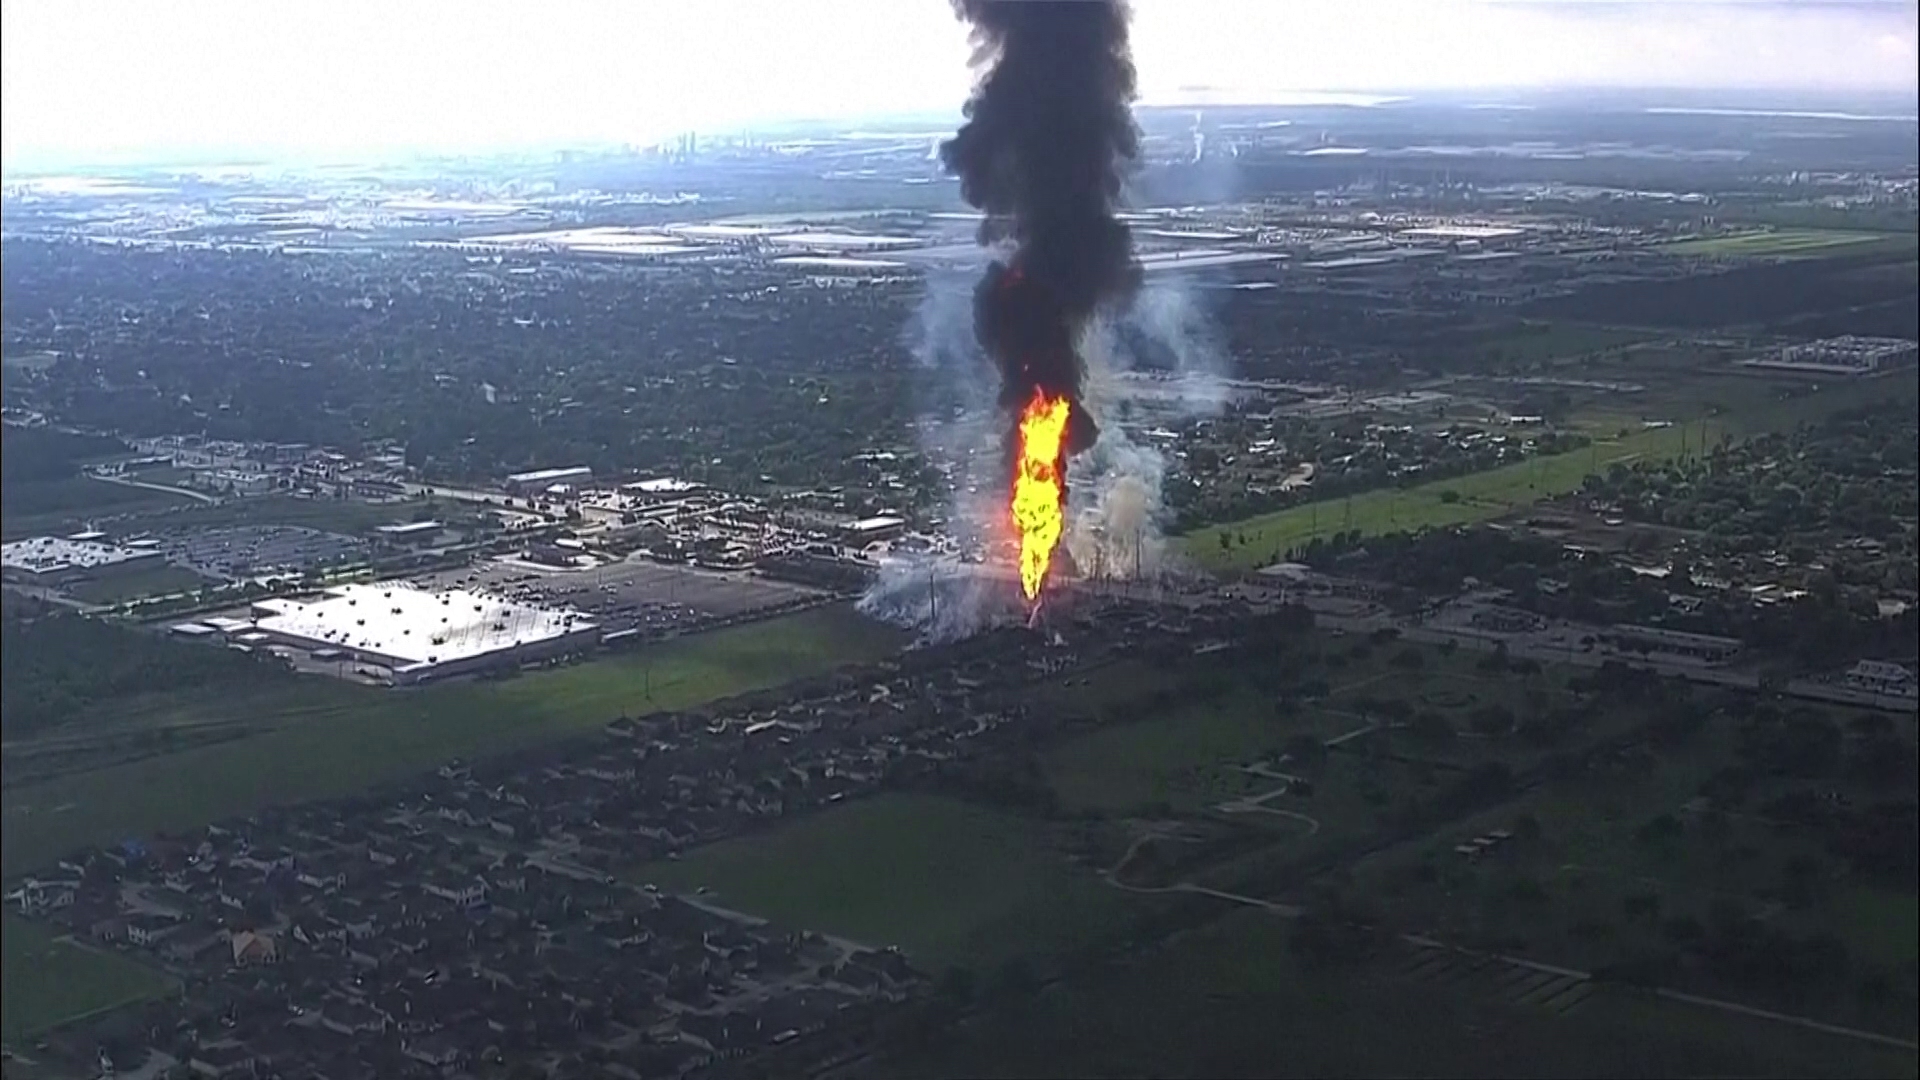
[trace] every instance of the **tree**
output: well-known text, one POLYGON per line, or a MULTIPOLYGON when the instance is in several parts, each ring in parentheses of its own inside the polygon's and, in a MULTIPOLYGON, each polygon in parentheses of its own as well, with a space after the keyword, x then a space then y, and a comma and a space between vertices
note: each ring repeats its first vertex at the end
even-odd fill
POLYGON ((1306 767, 1315 766, 1324 760, 1327 752, 1324 742, 1319 736, 1303 732, 1290 736, 1283 745, 1283 752, 1289 762, 1296 763, 1306 767))
POLYGON ((938 987, 939 994, 950 1001, 963 1004, 972 1000, 975 988, 975 976, 971 970, 965 967, 951 966, 942 974, 938 987))
POLYGON ((1805 908, 1811 906, 1818 897, 1822 884, 1822 870, 1819 860, 1806 854, 1798 854, 1789 858, 1782 866, 1782 876, 1779 888, 1782 901, 1792 908, 1805 908))
POLYGON ((1513 832, 1516 839, 1526 843, 1538 842, 1542 835, 1542 826, 1537 816, 1531 813, 1523 813, 1514 820, 1513 827, 1513 832))
POLYGON ((1474 730, 1485 737, 1497 737, 1510 734, 1514 730, 1516 718, 1512 710, 1504 705, 1496 703, 1477 707, 1469 713, 1469 720, 1474 730))
POLYGON ((1006 962, 999 970, 996 982, 1000 990, 1011 996, 1026 996, 1038 988, 1040 982, 1030 963, 1023 957, 1014 957, 1006 962))
POLYGON ((1685 830, 1677 817, 1670 813, 1662 813, 1644 823, 1636 829, 1634 835, 1636 840, 1642 843, 1653 843, 1666 841, 1679 837, 1685 830))
POLYGON ((1657 893, 1646 892, 1630 894, 1622 898, 1622 913, 1629 922, 1645 922, 1651 924, 1658 921, 1661 905, 1661 898, 1657 893))
POLYGON ((1409 721, 1409 731, 1415 738, 1429 742, 1441 742, 1455 738, 1455 731, 1450 721, 1440 712, 1431 708, 1418 710, 1409 721))

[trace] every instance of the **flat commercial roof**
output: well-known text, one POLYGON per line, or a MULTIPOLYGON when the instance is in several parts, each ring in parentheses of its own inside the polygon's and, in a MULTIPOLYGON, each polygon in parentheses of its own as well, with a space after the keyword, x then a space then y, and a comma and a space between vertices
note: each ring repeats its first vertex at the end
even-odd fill
POLYGON ((1464 239, 1496 239, 1523 235, 1527 230, 1512 226, 1470 225, 1459 224, 1455 225, 1438 225, 1412 228, 1401 231, 1400 236, 1412 238, 1443 239, 1459 240, 1464 239))
POLYGON ((785 256, 771 260, 773 265, 823 269, 889 270, 906 268, 907 264, 895 261, 839 256, 785 256))
POLYGON ((258 629, 278 637, 324 647, 347 648, 386 657, 406 665, 441 664, 597 629, 595 624, 576 612, 535 607, 465 590, 424 590, 399 581, 370 584, 355 583, 332 588, 324 599, 309 603, 290 603, 285 612, 257 620, 258 629))
POLYGON ((897 516, 881 515, 855 521, 846 527, 853 532, 870 532, 907 525, 906 519, 897 516))
POLYGON ((1386 265, 1398 261, 1394 258, 1383 256, 1353 256, 1349 257, 1312 262, 1305 264, 1308 269, 1329 270, 1346 269, 1386 265))
POLYGON ((789 247, 878 250, 888 248, 912 247, 921 245, 925 242, 916 237, 892 236, 821 231, 802 231, 769 236, 766 242, 789 247))
POLYGON ((1275 251, 1231 251, 1212 249, 1186 251, 1160 252, 1143 255, 1140 260, 1144 271, 1149 273, 1226 266, 1277 262, 1287 258, 1286 253, 1275 251))
POLYGON ((75 540, 52 537, 35 537, 0 545, 0 564, 9 569, 35 574, 102 568, 137 560, 158 557, 155 550, 138 550, 86 540, 75 540))
POLYGON ((622 486, 626 489, 648 494, 681 493, 697 490, 702 486, 698 483, 671 478, 654 478, 632 482, 622 486))
POLYGON ((425 533, 439 530, 444 527, 440 521, 433 520, 415 522, 391 524, 376 527, 375 531, 383 535, 400 536, 425 533))
POLYGON ((512 474, 507 477, 508 482, 516 484, 532 484, 578 478, 592 475, 590 466, 576 466, 544 469, 512 474))

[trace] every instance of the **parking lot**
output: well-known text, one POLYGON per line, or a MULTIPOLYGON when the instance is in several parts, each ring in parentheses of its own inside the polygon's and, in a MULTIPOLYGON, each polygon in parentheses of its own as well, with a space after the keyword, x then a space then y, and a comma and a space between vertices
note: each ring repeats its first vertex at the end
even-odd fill
POLYGON ((643 559, 636 559, 587 570, 559 570, 512 562, 488 562, 453 571, 417 577, 414 582, 426 587, 474 589, 494 593, 525 603, 568 608, 591 615, 608 630, 637 629, 654 632, 689 629, 712 620, 730 618, 820 595, 804 586, 759 578, 745 573, 729 573, 666 565, 643 559))
POLYGON ((218 527, 189 527, 158 530, 153 536, 169 562, 222 581, 279 573, 295 574, 361 557, 366 553, 366 542, 353 537, 300 526, 276 525, 243 525, 218 527))

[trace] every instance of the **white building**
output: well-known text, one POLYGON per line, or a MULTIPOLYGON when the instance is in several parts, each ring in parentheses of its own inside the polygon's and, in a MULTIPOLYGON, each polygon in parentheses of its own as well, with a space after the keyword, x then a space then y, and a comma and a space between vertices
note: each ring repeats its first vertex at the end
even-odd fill
POLYGON ((1844 684, 1850 688, 1878 695, 1909 698, 1920 696, 1920 685, 1911 671, 1901 664, 1870 660, 1860 660, 1844 677, 1844 684))
POLYGON ((338 585, 313 602, 278 598, 255 603, 253 630, 274 643, 341 656, 390 669, 395 683, 409 683, 556 656, 598 643, 598 625, 576 612, 535 607, 465 590, 427 591, 402 582, 338 585))
POLYGON ((8 580, 39 585, 52 585, 75 578, 104 576, 160 564, 164 558, 158 549, 125 547, 99 542, 97 533, 88 533, 89 539, 65 539, 53 537, 36 537, 0 545, 0 566, 8 580))
POLYGON ((592 469, 586 465, 536 470, 509 475, 506 480, 506 489, 516 494, 525 494, 541 492, 555 485, 580 486, 591 482, 593 475, 592 469))
POLYGON ((1743 361, 1743 367, 1813 374, 1863 375, 1913 361, 1920 352, 1920 344, 1909 340, 1847 335, 1786 347, 1771 356, 1743 361))

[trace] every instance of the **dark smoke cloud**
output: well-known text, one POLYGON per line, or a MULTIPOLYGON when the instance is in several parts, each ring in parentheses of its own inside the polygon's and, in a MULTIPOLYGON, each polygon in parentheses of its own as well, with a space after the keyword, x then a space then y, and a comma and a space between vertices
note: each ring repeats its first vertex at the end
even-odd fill
MULTIPOLYGON (((1081 330, 1100 308, 1125 302, 1140 282, 1129 230, 1114 214, 1124 179, 1139 154, 1139 134, 1129 109, 1135 95, 1135 73, 1128 49, 1128 7, 1115 0, 955 0, 955 12, 972 26, 976 67, 983 70, 959 132, 940 147, 945 166, 960 178, 964 200, 986 214, 978 236, 982 245, 1013 245, 1011 257, 990 267, 975 293, 975 334, 1001 371, 1000 405, 1015 414, 1040 390, 1080 402, 1085 366, 1076 348, 1081 330)), ((1067 452, 1089 447, 1097 435, 1087 409, 1075 407, 1067 452)))

